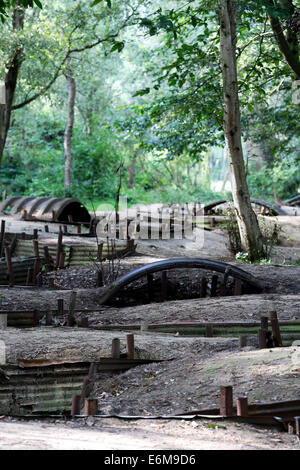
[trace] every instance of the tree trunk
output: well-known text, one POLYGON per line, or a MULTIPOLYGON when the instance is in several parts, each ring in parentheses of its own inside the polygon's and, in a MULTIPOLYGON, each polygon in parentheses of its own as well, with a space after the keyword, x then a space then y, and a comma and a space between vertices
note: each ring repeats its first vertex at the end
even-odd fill
MULTIPOLYGON (((292 0, 280 0, 280 4, 286 11, 289 17, 289 21, 286 21, 284 27, 282 25, 279 17, 276 17, 269 14, 269 18, 272 29, 279 48, 283 56, 297 80, 300 80, 300 74, 299 43, 297 33, 298 35, 297 27, 293 30, 292 22, 295 17, 295 22, 299 21, 299 17, 292 0)), ((267 0, 270 6, 274 6, 274 0, 267 0)))
POLYGON ((128 169, 128 188, 132 189, 134 186, 135 171, 137 159, 137 152, 135 152, 132 159, 131 163, 128 169))
MULTIPOLYGON (((22 61, 22 57, 23 49, 21 45, 15 50, 13 55, 8 59, 5 65, 4 84, 4 93, 5 99, 3 104, 0 104, 0 166, 1 166, 5 145, 10 124, 12 106, 14 98, 17 81, 18 76, 22 61)), ((12 20, 13 28, 16 32, 23 29, 24 19, 24 11, 21 6, 16 6, 13 11, 13 18, 12 20)))
POLYGON ((262 237, 256 216, 251 206, 245 171, 241 138, 240 109, 239 103, 237 73, 236 52, 236 9, 235 0, 220 0, 220 19, 221 23, 220 34, 220 49, 223 80, 224 102, 224 130, 230 170, 233 199, 237 217, 242 247, 247 252, 251 260, 258 259, 263 256, 263 248, 262 237))
POLYGON ((68 85, 68 114, 64 137, 64 143, 65 165, 65 173, 64 186, 68 189, 72 187, 72 150, 71 143, 73 130, 74 120, 74 112, 76 89, 76 83, 71 71, 70 64, 70 60, 68 60, 68 67, 65 73, 68 85))

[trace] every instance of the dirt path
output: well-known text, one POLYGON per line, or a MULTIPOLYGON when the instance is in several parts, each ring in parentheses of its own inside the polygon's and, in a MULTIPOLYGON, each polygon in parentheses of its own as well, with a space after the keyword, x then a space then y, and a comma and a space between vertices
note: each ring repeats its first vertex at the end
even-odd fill
MULTIPOLYGON (((0 450, 7 450, 130 450, 252 450, 299 450, 299 439, 286 433, 282 433, 273 428, 258 427, 236 424, 228 421, 219 423, 206 420, 188 422, 182 421, 154 420, 126 422, 116 419, 107 419, 103 420, 89 419, 89 427, 83 422, 69 422, 65 425, 60 421, 54 423, 44 422, 0 421, 0 450)), ((197 464, 201 464, 198 456, 197 464)))

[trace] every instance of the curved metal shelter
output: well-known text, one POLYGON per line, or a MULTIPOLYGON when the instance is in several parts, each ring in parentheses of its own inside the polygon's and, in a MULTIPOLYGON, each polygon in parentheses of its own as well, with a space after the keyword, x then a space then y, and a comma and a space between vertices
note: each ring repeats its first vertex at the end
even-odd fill
MULTIPOLYGON (((270 211, 272 211, 273 215, 287 215, 286 211, 285 211, 279 206, 275 204, 270 203, 270 202, 255 198, 251 198, 250 200, 252 204, 254 204, 265 208, 269 210, 270 211)), ((227 200, 219 200, 214 202, 213 202, 204 206, 204 214, 207 215, 213 209, 218 206, 233 201, 227 200)))
POLYGON ((235 266, 222 262, 207 259, 197 258, 176 258, 172 259, 169 259, 147 264, 132 271, 120 277, 110 285, 107 291, 99 299, 100 304, 104 304, 106 302, 118 293, 120 289, 134 281, 147 275, 162 271, 173 269, 191 268, 206 269, 222 273, 228 272, 229 270, 231 276, 247 283, 260 292, 263 288, 263 283, 247 272, 235 266))
POLYGON ((90 223, 91 217, 88 211, 82 203, 77 198, 65 198, 43 197, 36 198, 32 197, 19 197, 13 196, 3 201, 0 205, 0 213, 9 214, 13 216, 19 216, 25 220, 37 220, 51 222, 58 222, 67 223, 71 221, 78 223, 90 223))
POLYGON ((291 206, 297 206, 299 205, 300 207, 300 194, 299 194, 295 196, 294 197, 289 199, 285 201, 285 204, 291 206))

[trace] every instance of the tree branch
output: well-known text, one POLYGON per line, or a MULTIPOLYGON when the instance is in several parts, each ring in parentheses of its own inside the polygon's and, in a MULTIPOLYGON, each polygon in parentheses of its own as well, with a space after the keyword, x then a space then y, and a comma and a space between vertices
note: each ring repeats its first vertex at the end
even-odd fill
POLYGON ((22 102, 19 103, 12 106, 12 110, 16 110, 22 108, 46 93, 52 86, 55 82, 59 76, 64 66, 71 54, 75 53, 79 53, 93 48, 102 43, 113 41, 119 35, 121 30, 125 28, 132 17, 135 13, 133 12, 128 16, 124 22, 120 27, 116 33, 112 33, 108 35, 104 38, 98 38, 92 43, 86 45, 79 48, 70 48, 71 39, 72 35, 77 28, 77 25, 70 34, 69 41, 69 47, 63 59, 56 70, 52 78, 45 87, 44 87, 38 92, 33 95, 22 102))
MULTIPOLYGON (((291 46, 284 33, 279 19, 276 17, 274 17, 269 14, 269 18, 272 29, 280 50, 290 68, 295 75, 297 79, 300 79, 300 62, 299 57, 295 51, 293 45, 291 46)), ((266 0, 270 6, 274 6, 273 0, 266 0)))

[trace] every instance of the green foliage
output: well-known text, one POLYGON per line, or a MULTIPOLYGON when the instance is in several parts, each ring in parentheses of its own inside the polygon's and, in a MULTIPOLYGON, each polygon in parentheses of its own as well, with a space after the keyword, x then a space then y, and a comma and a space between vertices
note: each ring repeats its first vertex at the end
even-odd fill
POLYGON ((74 183, 71 191, 66 192, 64 188, 64 163, 63 140, 64 131, 63 122, 56 119, 48 113, 39 116, 38 126, 33 112, 31 130, 24 134, 24 130, 17 127, 11 128, 10 141, 10 151, 5 154, 1 176, 1 186, 6 188, 9 194, 26 194, 36 196, 42 196, 46 195, 59 197, 68 196, 74 196, 86 199, 97 199, 114 197, 116 186, 115 172, 118 166, 120 157, 116 150, 116 141, 107 129, 100 128, 97 133, 87 136, 80 129, 75 128, 73 137, 74 183), (18 143, 14 144, 16 137, 18 142, 19 134, 23 134, 23 145, 21 149, 18 143))
POLYGON ((254 171, 249 174, 247 180, 250 193, 254 197, 260 197, 267 200, 272 200, 274 197, 274 190, 282 202, 283 201, 298 193, 300 186, 299 157, 291 155, 290 157, 278 162, 276 162, 271 166, 264 165, 259 171, 254 171))
MULTIPOLYGON (((241 241, 235 211, 233 206, 229 206, 225 214, 226 216, 226 229, 229 239, 229 249, 235 256, 237 260, 248 264, 252 264, 252 260, 249 259, 249 253, 242 251, 241 241)), ((282 230, 281 226, 276 224, 268 223, 263 218, 259 218, 258 220, 263 239, 263 250, 262 257, 254 262, 260 264, 269 264, 274 247, 279 243, 279 236, 282 230)))
POLYGON ((32 8, 36 5, 41 9, 42 9, 42 5, 40 1, 41 0, 0 0, 0 21, 4 22, 7 18, 9 10, 10 9, 16 6, 17 2, 18 3, 25 8, 31 7, 32 8))
MULTIPOLYGON (((128 194, 130 203, 153 202, 183 202, 194 199, 204 202, 224 196, 224 190, 212 191, 214 180, 221 183, 228 170, 224 162, 225 156, 210 157, 211 147, 223 144, 222 121, 223 117, 221 69, 219 63, 219 34, 218 1, 176 2, 176 9, 173 1, 125 0, 121 2, 83 0, 79 2, 68 0, 43 0, 43 10, 29 8, 26 12, 23 32, 13 33, 10 20, 0 27, 0 61, 5 64, 19 44, 25 49, 14 104, 15 108, 41 92, 42 96, 25 107, 13 112, 13 118, 0 177, 9 194, 65 195, 63 144, 66 115, 65 59, 67 51, 72 50, 72 66, 77 87, 75 125, 72 141, 73 159, 73 187, 70 193, 87 200, 114 200, 118 179, 115 173, 121 159, 125 165, 122 194, 128 194), (127 187, 129 169, 135 157, 136 166, 133 182, 127 187), (46 86, 58 73, 51 88, 44 92, 46 86)), ((254 154, 248 154, 247 177, 251 195, 273 200, 274 188, 280 199, 285 199, 297 193, 300 187, 299 158, 299 106, 293 102, 293 78, 281 55, 266 15, 276 16, 288 25, 290 13, 282 7, 282 1, 258 0, 254 2, 242 0, 238 3, 238 66, 243 134, 244 140, 258 146, 262 153, 262 165, 254 154)), ((16 3, 0 0, 0 15, 16 3)), ((31 7, 35 2, 23 0, 22 5, 31 7)))

